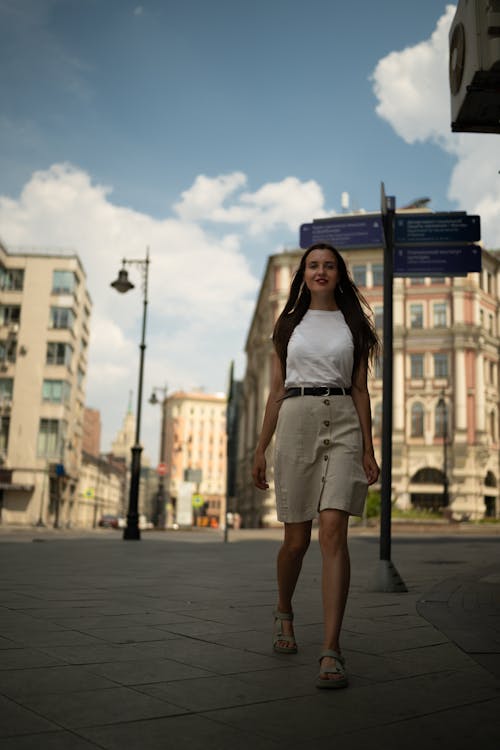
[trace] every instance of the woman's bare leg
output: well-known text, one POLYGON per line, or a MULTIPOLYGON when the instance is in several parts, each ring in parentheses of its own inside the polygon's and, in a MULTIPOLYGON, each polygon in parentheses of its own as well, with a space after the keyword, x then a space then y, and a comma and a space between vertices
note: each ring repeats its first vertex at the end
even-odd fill
MULTIPOLYGON (((277 609, 281 612, 292 613, 292 599, 301 569, 304 556, 309 546, 311 534, 312 521, 297 523, 284 523, 284 539, 278 554, 277 563, 278 597, 277 609)), ((281 621, 282 630, 285 635, 293 636, 293 623, 289 621, 281 621)), ((285 641, 278 641, 278 645, 287 648, 293 645, 285 641)))
MULTIPOLYGON (((322 591, 324 622, 324 638, 323 647, 340 653, 340 633, 349 589, 350 577, 350 563, 347 538, 349 515, 344 511, 328 509, 320 512, 319 529, 319 539, 322 556, 322 591)), ((329 657, 323 657, 322 667, 335 667, 335 661, 329 657)), ((330 674, 324 679, 338 679, 339 676, 330 674)))

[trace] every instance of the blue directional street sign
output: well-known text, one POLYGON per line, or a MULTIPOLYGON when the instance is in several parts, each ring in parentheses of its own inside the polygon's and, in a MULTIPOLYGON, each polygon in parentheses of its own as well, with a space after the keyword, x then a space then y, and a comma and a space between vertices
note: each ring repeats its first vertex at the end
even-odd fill
POLYGON ((480 217, 476 215, 467 215, 463 213, 446 212, 448 213, 407 214, 397 214, 395 222, 395 243, 403 244, 412 243, 416 244, 423 243, 432 243, 451 242, 456 243, 475 242, 480 240, 480 217))
POLYGON ((359 215, 361 216, 336 217, 332 218, 315 220, 311 223, 300 225, 300 248, 306 248, 315 242, 323 242, 328 243, 339 249, 374 247, 383 247, 383 229, 380 215, 359 215))
POLYGON ((465 276, 471 272, 477 272, 481 270, 481 248, 477 245, 453 245, 419 246, 414 245, 404 247, 396 246, 394 257, 394 276, 465 276))

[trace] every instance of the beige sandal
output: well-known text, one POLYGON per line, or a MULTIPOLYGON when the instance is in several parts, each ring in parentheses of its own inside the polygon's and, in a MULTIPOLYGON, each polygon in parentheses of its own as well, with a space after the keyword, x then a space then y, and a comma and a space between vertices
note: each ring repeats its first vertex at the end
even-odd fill
POLYGON ((338 652, 328 649, 321 652, 319 657, 320 667, 319 677, 317 678, 316 687, 323 689, 334 689, 343 688, 348 686, 348 680, 345 668, 345 660, 338 652), (335 659, 335 668, 321 668, 321 662, 324 657, 329 657, 335 659), (320 677, 323 675, 339 675, 337 679, 324 678, 320 677))
POLYGON ((294 617, 293 613, 283 613, 275 609, 274 616, 273 649, 276 653, 285 654, 297 654, 297 644, 294 636, 290 636, 283 633, 281 621, 293 621, 294 617), (278 645, 280 641, 292 644, 289 647, 278 645))

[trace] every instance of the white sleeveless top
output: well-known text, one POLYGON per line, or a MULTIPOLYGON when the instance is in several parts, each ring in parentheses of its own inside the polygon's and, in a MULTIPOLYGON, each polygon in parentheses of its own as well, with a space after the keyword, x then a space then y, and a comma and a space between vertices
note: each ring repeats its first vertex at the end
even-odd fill
POLYGON ((354 346, 351 332, 341 311, 308 310, 299 324, 294 330, 288 344, 286 367, 285 387, 304 386, 317 386, 328 385, 346 388, 351 386, 354 346))

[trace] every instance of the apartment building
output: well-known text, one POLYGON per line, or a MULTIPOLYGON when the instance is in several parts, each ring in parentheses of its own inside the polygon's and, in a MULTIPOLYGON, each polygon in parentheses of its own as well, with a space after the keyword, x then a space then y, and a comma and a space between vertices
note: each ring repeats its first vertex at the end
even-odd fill
POLYGON ((11 253, 0 242, 0 505, 2 522, 11 524, 48 523, 58 525, 71 524, 81 459, 87 354, 91 300, 86 287, 85 271, 77 255, 26 253, 11 253))
POLYGON ((202 392, 185 392, 179 391, 169 395, 163 402, 163 416, 164 434, 162 442, 164 449, 163 460, 167 466, 166 488, 172 504, 174 508, 182 483, 186 481, 193 483, 196 493, 201 496, 207 516, 216 520, 219 525, 223 525, 225 520, 226 474, 226 398, 224 394, 210 394, 202 392))
MULTIPOLYGON (((482 250, 482 273, 472 273, 465 277, 399 278, 394 279, 393 404, 393 455, 392 494, 394 503, 404 509, 413 507, 433 509, 458 519, 500 515, 498 496, 499 462, 499 317, 500 255, 482 250)), ((271 482, 269 491, 264 493, 254 488, 251 479, 251 466, 270 385, 273 326, 285 303, 291 280, 303 251, 293 250, 271 256, 268 261, 246 343, 247 364, 239 408, 240 415, 237 480, 238 509, 246 526, 270 526, 276 523, 271 465, 269 471, 271 482)), ((379 334, 382 339, 383 311, 383 248, 342 251, 355 282, 371 306, 379 334)), ((369 375, 375 449, 380 462, 382 426, 382 364, 380 360, 369 375)))

